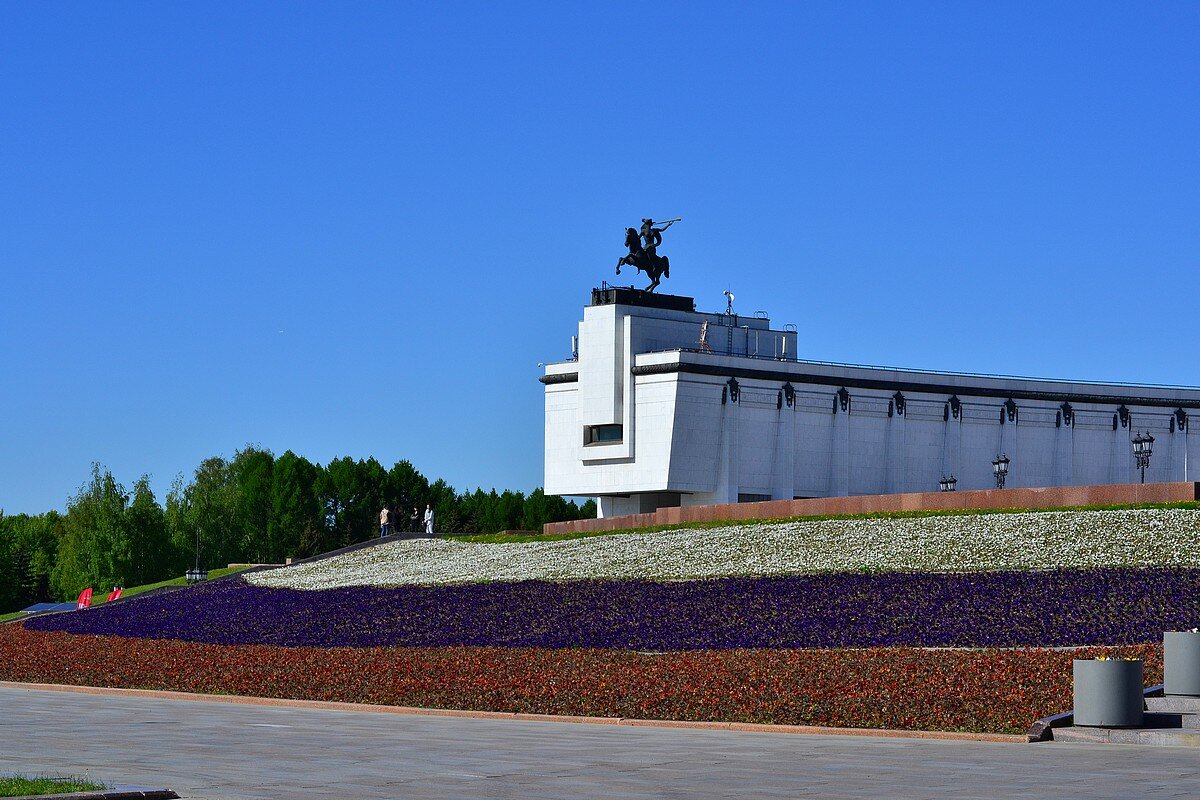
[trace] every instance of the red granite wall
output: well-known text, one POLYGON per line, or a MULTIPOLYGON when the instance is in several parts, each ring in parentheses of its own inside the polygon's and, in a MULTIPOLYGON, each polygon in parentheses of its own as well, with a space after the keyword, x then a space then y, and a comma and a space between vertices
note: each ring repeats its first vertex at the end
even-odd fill
POLYGON ((937 492, 819 498, 686 507, 663 508, 651 513, 544 524, 543 533, 587 532, 695 522, 877 513, 882 512, 968 509, 1044 509, 1077 506, 1180 502, 1200 499, 1200 483, 1122 484, 950 492, 937 492))

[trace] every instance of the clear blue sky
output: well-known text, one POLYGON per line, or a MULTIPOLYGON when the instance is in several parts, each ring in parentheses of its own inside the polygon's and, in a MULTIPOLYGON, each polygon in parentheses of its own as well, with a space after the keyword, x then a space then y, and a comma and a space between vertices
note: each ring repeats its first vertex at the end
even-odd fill
POLYGON ((675 268, 664 289, 718 310, 729 287, 741 312, 767 310, 775 322, 798 324, 801 357, 926 368, 1200 385, 1196 299, 1200 262, 1200 8, 1196 3, 542 3, 78 3, 7 3, 0 28, 0 507, 9 514, 61 508, 99 460, 127 485, 149 472, 160 497, 176 474, 250 443, 324 462, 343 455, 409 461, 458 487, 533 489, 542 482, 542 388, 536 363, 564 358, 590 287, 612 276, 624 229, 644 217, 684 216, 662 246, 675 268))

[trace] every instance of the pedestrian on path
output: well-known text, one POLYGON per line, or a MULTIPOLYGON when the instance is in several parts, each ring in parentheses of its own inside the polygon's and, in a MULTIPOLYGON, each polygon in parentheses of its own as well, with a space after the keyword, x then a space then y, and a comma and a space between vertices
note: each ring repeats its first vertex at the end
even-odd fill
POLYGON ((421 530, 421 517, 417 506, 413 506, 409 519, 409 523, 408 530, 414 533, 419 533, 421 530))
POLYGON ((386 537, 390 532, 390 513, 389 508, 385 505, 380 513, 380 538, 386 537))
POLYGON ((430 535, 433 533, 434 521, 434 513, 430 505, 428 503, 424 515, 425 533, 430 535))

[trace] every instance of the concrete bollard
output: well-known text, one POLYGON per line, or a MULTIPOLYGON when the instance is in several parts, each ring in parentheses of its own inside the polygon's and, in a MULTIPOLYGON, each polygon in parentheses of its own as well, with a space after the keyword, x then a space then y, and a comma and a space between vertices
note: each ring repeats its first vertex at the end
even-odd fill
POLYGON ((1200 632, 1190 631, 1165 632, 1163 641, 1164 653, 1164 695, 1200 695, 1200 632))
POLYGON ((1142 725, 1144 717, 1143 664, 1141 660, 1123 660, 1076 659, 1073 663, 1074 691, 1074 724, 1078 726, 1111 727, 1136 727, 1142 725))

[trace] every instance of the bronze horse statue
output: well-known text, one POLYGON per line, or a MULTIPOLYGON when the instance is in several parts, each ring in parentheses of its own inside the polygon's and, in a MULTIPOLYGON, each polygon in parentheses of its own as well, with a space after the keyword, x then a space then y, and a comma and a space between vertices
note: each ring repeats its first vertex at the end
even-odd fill
POLYGON ((616 265, 616 274, 620 275, 622 266, 634 266, 639 272, 645 271, 652 281, 645 291, 652 292, 660 283, 660 279, 664 277, 669 278, 669 257, 648 253, 642 245, 638 231, 633 228, 626 228, 625 246, 629 249, 629 254, 619 259, 616 265))

